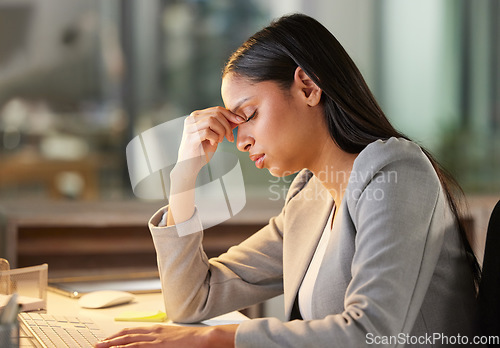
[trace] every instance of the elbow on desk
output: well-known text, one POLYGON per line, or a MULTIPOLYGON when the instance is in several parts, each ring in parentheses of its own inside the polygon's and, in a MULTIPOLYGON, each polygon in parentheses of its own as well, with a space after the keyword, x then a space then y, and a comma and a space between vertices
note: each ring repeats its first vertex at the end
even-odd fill
POLYGON ((192 311, 183 311, 177 310, 167 309, 166 312, 168 319, 176 323, 183 324, 194 324, 210 318, 209 316, 201 315, 201 313, 192 311))
POLYGON ((216 304, 207 297, 202 297, 199 293, 192 298, 186 297, 182 299, 176 298, 168 298, 164 295, 165 309, 168 319, 181 324, 194 324, 234 311, 235 307, 225 302, 222 304, 216 300, 216 304))
POLYGON ((166 313, 168 318, 174 322, 184 324, 191 324, 199 322, 203 320, 202 318, 199 318, 199 316, 195 315, 197 313, 190 313, 183 311, 168 309, 166 309, 166 313))
POLYGON ((172 320, 173 322, 185 324, 189 324, 198 323, 209 318, 214 316, 205 309, 201 303, 198 307, 196 304, 201 302, 195 299, 186 299, 182 302, 178 301, 174 301, 173 299, 168 299, 166 294, 164 300, 165 304, 165 308, 168 319, 172 320))

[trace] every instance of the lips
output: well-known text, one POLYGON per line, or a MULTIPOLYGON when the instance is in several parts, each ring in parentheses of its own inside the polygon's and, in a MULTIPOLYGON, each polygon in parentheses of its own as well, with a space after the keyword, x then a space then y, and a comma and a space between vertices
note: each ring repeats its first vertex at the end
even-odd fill
POLYGON ((262 169, 264 164, 265 155, 263 154, 260 154, 256 155, 251 155, 250 158, 253 162, 254 161, 257 168, 262 169))

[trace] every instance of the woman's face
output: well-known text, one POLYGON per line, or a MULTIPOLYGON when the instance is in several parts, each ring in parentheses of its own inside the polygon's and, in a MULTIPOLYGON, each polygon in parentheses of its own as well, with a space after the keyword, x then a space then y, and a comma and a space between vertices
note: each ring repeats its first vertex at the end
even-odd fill
POLYGON ((221 92, 225 107, 234 113, 243 116, 248 122, 240 124, 237 131, 237 146, 239 150, 247 152, 258 168, 267 168, 272 175, 280 177, 294 173, 304 168, 309 168, 322 145, 325 127, 322 113, 307 104, 307 98, 298 84, 294 82, 289 91, 284 91, 276 82, 268 81, 255 83, 233 73, 229 73, 223 78, 221 92))

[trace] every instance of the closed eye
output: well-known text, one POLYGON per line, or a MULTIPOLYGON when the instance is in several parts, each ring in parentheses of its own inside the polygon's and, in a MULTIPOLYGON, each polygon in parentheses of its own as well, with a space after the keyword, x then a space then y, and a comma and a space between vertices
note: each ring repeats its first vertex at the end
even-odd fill
POLYGON ((246 122, 248 122, 254 118, 256 114, 257 111, 255 111, 251 116, 247 118, 246 122))

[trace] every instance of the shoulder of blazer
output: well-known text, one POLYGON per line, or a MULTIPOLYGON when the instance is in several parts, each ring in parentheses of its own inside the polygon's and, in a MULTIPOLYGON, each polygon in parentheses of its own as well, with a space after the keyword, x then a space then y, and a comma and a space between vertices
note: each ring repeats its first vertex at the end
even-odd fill
POLYGON ((346 192, 347 203, 350 208, 354 208, 363 191, 372 181, 376 175, 389 175, 394 172, 399 182, 400 175, 404 176, 409 173, 419 171, 426 173, 428 181, 433 181, 438 187, 440 183, 439 179, 431 163, 419 145, 406 139, 394 137, 386 140, 378 140, 368 145, 365 149, 360 152, 355 161, 353 167, 346 192))
POLYGON ((313 173, 307 169, 302 169, 297 175, 292 182, 290 186, 285 200, 285 204, 286 204, 298 194, 307 184, 311 179, 313 177, 313 173))
POLYGON ((435 172, 430 161, 424 153, 419 145, 411 141, 401 138, 392 137, 386 140, 378 140, 367 145, 359 154, 354 162, 352 171, 359 177, 350 177, 350 184, 359 184, 364 185, 372 179, 373 175, 390 165, 400 161, 409 161, 416 167, 420 167, 435 172))

